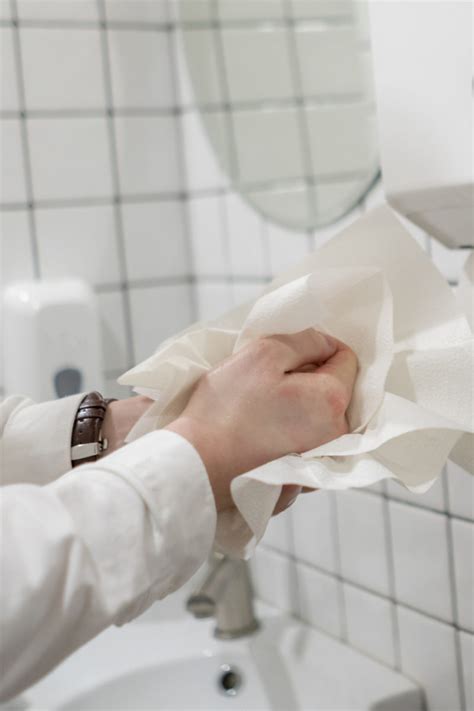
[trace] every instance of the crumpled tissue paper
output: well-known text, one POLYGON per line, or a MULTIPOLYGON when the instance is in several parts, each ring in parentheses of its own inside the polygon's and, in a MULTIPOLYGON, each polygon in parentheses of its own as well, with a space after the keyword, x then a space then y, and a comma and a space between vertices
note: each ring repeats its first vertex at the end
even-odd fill
POLYGON ((359 371, 348 415, 350 433, 305 453, 285 456, 236 478, 231 485, 236 508, 218 515, 216 545, 224 552, 243 557, 249 556, 263 535, 284 483, 335 490, 367 486, 387 477, 396 480, 413 492, 424 492, 434 483, 454 446, 466 432, 473 432, 472 382, 473 338, 465 313, 444 278, 386 205, 359 219, 295 267, 274 280, 254 303, 247 304, 212 322, 196 324, 162 344, 156 353, 118 379, 156 401, 131 431, 129 440, 170 423, 183 411, 197 378, 252 340, 267 335, 293 333, 311 327, 335 336, 351 346, 359 358, 359 371))

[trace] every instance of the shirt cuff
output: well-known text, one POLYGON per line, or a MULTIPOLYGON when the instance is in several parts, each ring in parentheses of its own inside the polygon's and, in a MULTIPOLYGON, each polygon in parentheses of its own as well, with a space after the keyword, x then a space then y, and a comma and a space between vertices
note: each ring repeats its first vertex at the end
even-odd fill
MULTIPOLYGON (((150 591, 150 598, 159 599, 179 588, 191 577, 207 558, 214 542, 217 516, 213 493, 205 467, 198 453, 186 439, 175 433, 165 430, 159 430, 147 434, 100 460, 100 467, 116 474, 129 483, 143 499, 153 519, 153 533, 155 540, 155 547, 159 552, 157 563, 160 569, 157 581, 150 591)), ((149 600, 143 606, 143 610, 150 604, 149 600)))
POLYGON ((5 472, 3 483, 31 483, 43 486, 53 481, 71 469, 71 438, 74 421, 79 405, 85 394, 85 392, 53 401, 36 404, 27 399, 21 400, 18 406, 12 413, 7 422, 4 432, 2 454, 2 462, 5 472))

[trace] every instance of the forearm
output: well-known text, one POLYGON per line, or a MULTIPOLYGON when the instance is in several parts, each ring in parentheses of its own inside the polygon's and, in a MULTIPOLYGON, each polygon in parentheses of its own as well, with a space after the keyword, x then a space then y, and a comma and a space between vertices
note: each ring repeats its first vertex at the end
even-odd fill
POLYGON ((2 492, 2 532, 1 564, 4 583, 1 588, 2 641, 0 659, 2 668, 1 699, 9 698, 33 683, 73 651, 111 624, 122 624, 134 618, 153 602, 181 586, 206 559, 214 538, 216 516, 212 493, 203 464, 194 449, 182 438, 171 433, 155 432, 96 463, 84 466, 43 487, 20 485, 5 487, 2 492))

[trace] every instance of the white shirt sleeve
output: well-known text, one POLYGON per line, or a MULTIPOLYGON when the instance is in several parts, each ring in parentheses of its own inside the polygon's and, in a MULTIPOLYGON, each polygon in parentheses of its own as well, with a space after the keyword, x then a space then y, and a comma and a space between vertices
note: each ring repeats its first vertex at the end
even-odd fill
MULTIPOLYGON (((184 584, 205 560, 214 540, 216 517, 213 495, 204 466, 195 449, 183 438, 172 432, 157 430, 94 463, 81 466, 46 485, 14 484, 2 487, 0 497, 1 535, 0 565, 2 574, 1 596, 0 665, 2 671, 0 699, 8 699, 24 690, 76 649, 111 624, 121 625, 137 616, 151 604, 184 584)), ((8 439, 8 428, 3 428, 3 445, 8 439)), ((25 455, 29 467, 33 462, 29 453, 25 455)), ((64 446, 69 448, 70 430, 64 446)), ((29 439, 24 431, 23 444, 29 439)), ((18 454, 16 465, 22 460, 18 454)))

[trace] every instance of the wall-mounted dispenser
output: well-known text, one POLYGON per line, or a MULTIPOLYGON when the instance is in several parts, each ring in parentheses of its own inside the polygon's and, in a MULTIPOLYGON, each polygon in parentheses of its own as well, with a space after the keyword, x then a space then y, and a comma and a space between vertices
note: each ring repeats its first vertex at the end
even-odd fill
POLYGON ((96 299, 91 289, 85 282, 74 279, 57 281, 24 282, 11 285, 4 291, 4 324, 3 329, 5 390, 7 394, 15 393, 27 395, 37 401, 43 401, 76 393, 102 389, 102 361, 100 331, 96 299))

